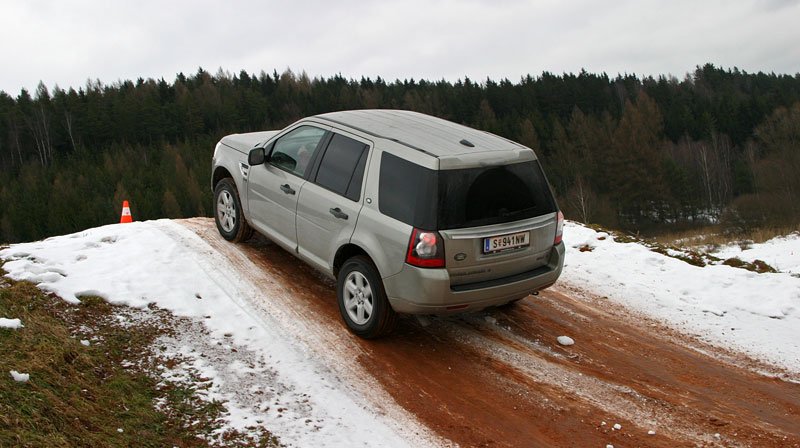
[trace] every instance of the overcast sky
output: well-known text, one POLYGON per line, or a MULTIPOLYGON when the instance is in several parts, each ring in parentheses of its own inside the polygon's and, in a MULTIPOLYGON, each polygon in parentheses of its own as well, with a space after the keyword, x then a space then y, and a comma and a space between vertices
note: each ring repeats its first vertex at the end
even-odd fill
POLYGON ((214 74, 220 67, 230 72, 306 71, 311 77, 339 74, 359 78, 454 80, 468 76, 474 80, 507 78, 515 82, 527 74, 576 72, 581 71, 649 75, 670 74, 680 78, 703 63, 744 70, 796 74, 800 71, 800 0, 705 1, 701 0, 642 1, 436 0, 241 1, 113 0, 96 1, 0 0, 0 89, 16 96, 22 87, 33 90, 41 79, 48 87, 82 87, 90 77, 108 84, 122 79, 163 78, 171 82, 178 72, 194 73, 200 66, 214 74))

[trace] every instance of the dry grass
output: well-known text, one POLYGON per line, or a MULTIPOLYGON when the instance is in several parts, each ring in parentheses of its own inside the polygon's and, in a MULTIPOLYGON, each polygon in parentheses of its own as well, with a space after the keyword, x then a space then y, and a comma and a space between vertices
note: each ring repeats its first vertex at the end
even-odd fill
MULTIPOLYGON (((707 249, 715 244, 708 241, 706 233, 681 232, 672 234, 673 239, 666 239, 662 242, 655 238, 641 238, 637 236, 607 229, 597 225, 587 225, 597 232, 606 232, 613 236, 615 242, 622 243, 638 243, 659 254, 680 260, 691 265, 701 267, 722 264, 759 273, 776 273, 775 269, 762 260, 756 260, 748 262, 735 258, 724 260, 715 256, 707 249)), ((592 249, 587 246, 583 246, 578 249, 583 252, 592 249)), ((768 239, 786 233, 780 233, 766 238, 768 239)), ((729 244, 730 240, 723 243, 721 244, 729 244)), ((748 240, 747 245, 753 242, 748 240)), ((765 231, 762 235, 768 235, 765 231)), ((706 231, 710 229, 705 227, 706 231)))
MULTIPOLYGON (((70 305, 54 295, 44 294, 31 283, 6 280, 0 268, 0 317, 21 318, 24 328, 14 330, 0 328, 0 447, 118 447, 123 446, 152 447, 175 446, 186 447, 209 446, 208 434, 220 427, 219 418, 225 407, 220 403, 203 401, 198 397, 193 384, 179 384, 158 388, 157 364, 163 362, 154 353, 154 341, 160 336, 174 331, 174 316, 163 310, 136 310, 111 305, 99 298, 83 297, 81 305, 70 305), (30 373, 30 380, 26 383, 15 382, 10 375, 9 370, 30 373), (121 313, 131 319, 123 326, 117 318, 121 313), (80 343, 82 339, 92 340, 88 347, 80 343), (156 400, 167 405, 157 410, 156 400)), ((265 431, 258 441, 238 433, 226 434, 223 444, 239 446, 278 446, 278 440, 265 431)))
POLYGON ((658 234, 652 238, 656 243, 667 245, 672 245, 682 247, 700 247, 698 246, 716 247, 738 242, 753 243, 762 243, 775 237, 789 234, 800 231, 800 225, 792 227, 774 227, 754 229, 748 232, 734 234, 725 232, 720 226, 711 226, 675 232, 669 232, 658 234))
POLYGON ((85 347, 73 335, 73 331, 62 316, 73 313, 95 318, 107 311, 107 304, 89 300, 75 309, 59 299, 42 294, 35 286, 25 283, 16 283, 0 291, 0 315, 20 318, 25 328, 14 330, 0 330, 0 446, 132 446, 143 440, 159 440, 166 443, 166 419, 153 410, 154 382, 142 372, 129 372, 116 365, 127 348, 133 349, 152 340, 152 335, 135 330, 128 336, 101 331, 97 333, 106 340, 102 345, 85 347), (12 380, 9 374, 10 369, 31 374, 29 382, 19 383, 12 380), (130 344, 120 343, 126 338, 130 344))

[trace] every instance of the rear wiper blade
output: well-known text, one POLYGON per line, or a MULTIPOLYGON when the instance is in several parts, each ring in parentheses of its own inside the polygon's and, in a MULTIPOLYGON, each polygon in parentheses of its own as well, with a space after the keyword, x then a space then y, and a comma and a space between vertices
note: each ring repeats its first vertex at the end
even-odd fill
POLYGON ((509 212, 502 208, 499 212, 499 216, 504 218, 535 210, 537 208, 534 206, 530 207, 529 207, 522 209, 511 211, 509 212))

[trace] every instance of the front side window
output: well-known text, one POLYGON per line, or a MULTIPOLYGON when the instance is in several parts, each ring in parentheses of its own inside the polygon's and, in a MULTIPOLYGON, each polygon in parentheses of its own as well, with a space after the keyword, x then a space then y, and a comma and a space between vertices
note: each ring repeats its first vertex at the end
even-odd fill
POLYGON ((305 176, 306 172, 310 167, 310 163, 315 152, 326 131, 312 126, 302 126, 282 136, 275 144, 270 155, 269 163, 279 168, 301 177, 305 176))

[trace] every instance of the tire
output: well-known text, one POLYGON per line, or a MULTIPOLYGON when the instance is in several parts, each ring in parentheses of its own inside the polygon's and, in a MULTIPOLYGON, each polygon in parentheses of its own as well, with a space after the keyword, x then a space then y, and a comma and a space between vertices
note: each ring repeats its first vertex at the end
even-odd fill
POLYGON ((373 339, 387 334, 393 330, 397 321, 397 314, 391 307, 386 296, 383 284, 376 268, 369 258, 359 255, 349 259, 343 264, 337 279, 337 299, 340 312, 345 323, 352 332, 365 339, 373 339))
POLYGON ((245 241, 252 236, 252 230, 246 221, 243 214, 240 199, 234 181, 230 178, 223 178, 216 186, 214 193, 214 215, 217 228, 219 232, 226 240, 234 242, 240 242, 245 241))

